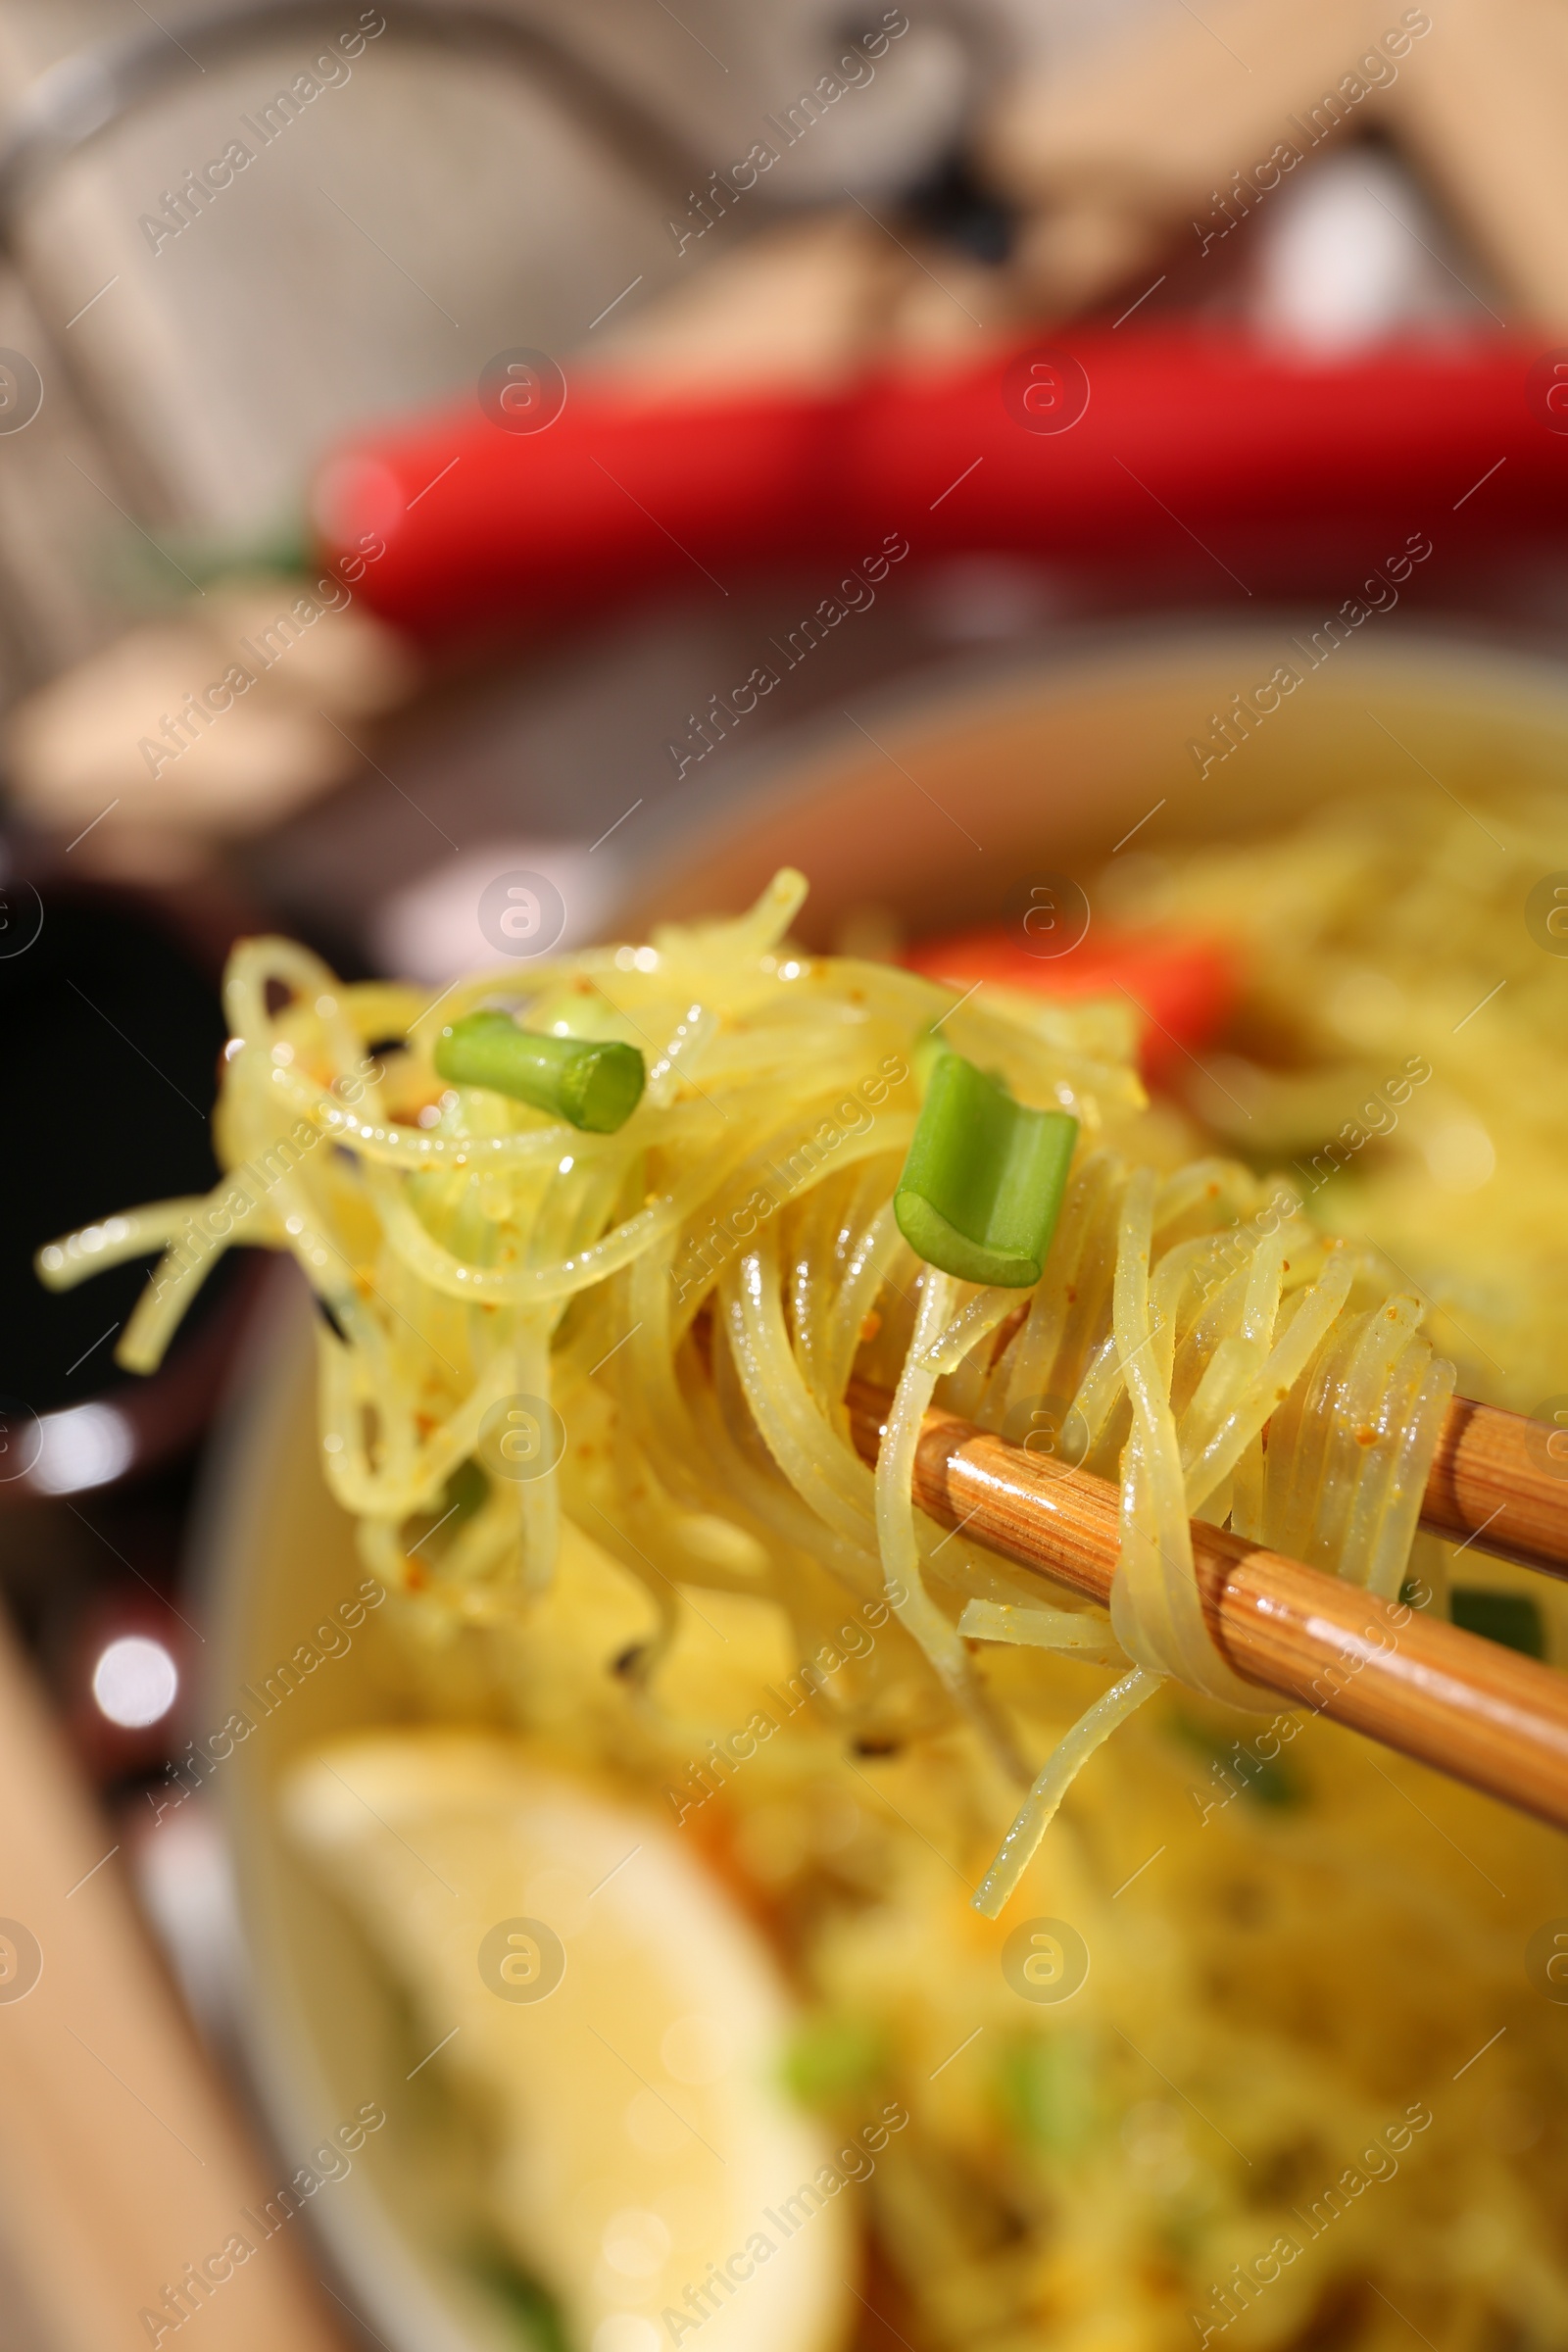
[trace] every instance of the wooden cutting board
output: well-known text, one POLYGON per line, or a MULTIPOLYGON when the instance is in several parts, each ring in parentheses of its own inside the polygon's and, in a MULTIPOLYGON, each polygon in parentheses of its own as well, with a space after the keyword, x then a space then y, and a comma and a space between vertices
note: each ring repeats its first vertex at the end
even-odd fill
POLYGON ((342 2335, 327 2318, 302 2262, 301 2219, 266 2238, 256 2221, 277 2189, 203 2058, 131 1906, 112 1830, 96 1811, 8 1628, 0 1623, 0 2228, 7 2264, 50 2352, 137 2352, 175 2341, 179 2294, 207 2352, 342 2352, 342 2335))

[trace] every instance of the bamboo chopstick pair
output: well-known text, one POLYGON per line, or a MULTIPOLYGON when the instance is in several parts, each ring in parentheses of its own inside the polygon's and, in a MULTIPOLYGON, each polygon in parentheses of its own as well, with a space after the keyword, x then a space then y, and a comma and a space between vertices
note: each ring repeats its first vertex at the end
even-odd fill
MULTIPOLYGON (((1196 1520, 1192 1551, 1210 1634, 1237 1674, 1560 1827, 1568 1828, 1568 1678, 1527 1656, 1196 1520)), ((925 1415, 914 1470, 914 1499, 944 1526, 963 1526, 979 1544, 1103 1605, 1108 1599, 1119 1548, 1118 1492, 1110 1482, 1037 1454, 936 1407, 925 1415)), ((1551 1574, 1568 1576, 1568 1484, 1558 1479, 1543 1426, 1511 1412, 1456 1397, 1450 1404, 1425 1494, 1421 1523, 1425 1529, 1551 1574)), ((862 1457, 875 1461, 890 1401, 885 1393, 857 1381, 848 1395, 853 1436, 862 1457)))

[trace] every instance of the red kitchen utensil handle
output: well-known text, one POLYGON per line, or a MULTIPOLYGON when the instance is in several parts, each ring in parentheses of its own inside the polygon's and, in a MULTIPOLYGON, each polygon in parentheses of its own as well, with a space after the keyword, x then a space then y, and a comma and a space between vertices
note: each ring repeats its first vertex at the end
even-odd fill
POLYGON ((1223 598, 1251 592, 1246 569, 1284 546, 1307 547, 1356 594, 1360 576, 1405 549, 1554 534, 1568 518, 1568 416, 1550 409, 1549 359, 1510 337, 1383 347, 1374 357, 1316 364, 1269 353, 1243 337, 1183 327, 1129 336, 1099 330, 1051 350, 1035 342, 939 375, 865 378, 834 395, 661 400, 605 381, 569 386, 564 408, 543 430, 510 430, 472 399, 443 414, 361 438, 328 458, 313 488, 317 547, 384 616, 431 639, 510 622, 559 623, 675 583, 720 599, 760 568, 821 566, 824 598, 839 567, 905 547, 917 560, 980 548, 1076 564, 1200 564, 1223 598))

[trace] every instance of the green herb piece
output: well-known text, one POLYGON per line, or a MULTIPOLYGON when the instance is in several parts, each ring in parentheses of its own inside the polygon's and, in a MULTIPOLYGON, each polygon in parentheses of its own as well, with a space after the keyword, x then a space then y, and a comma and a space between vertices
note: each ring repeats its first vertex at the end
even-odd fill
POLYGON ((1303 1792, 1297 1775, 1280 1760, 1260 1758, 1246 1749, 1231 1752, 1224 1759, 1225 1769, 1241 1780, 1250 1795, 1262 1804, 1275 1808, 1289 1808, 1301 1801, 1303 1792))
POLYGON ((813 2108, 831 2108, 849 2096, 868 2090, 879 2081, 885 2069, 888 2054, 885 2032, 874 2020, 855 2015, 823 2015, 806 2021, 795 2034, 785 2056, 784 2077, 787 2087, 802 2104, 813 2108))
POLYGON ((919 1256, 942 1271, 970 1282, 1024 1288, 1039 1281, 1058 1216, 1079 1124, 1062 1110, 1035 1111, 1018 1103, 1004 1084, 954 1053, 944 1052, 932 1065, 923 1104, 896 1194, 895 1212, 901 1232, 919 1256))
POLYGON ((486 1504, 491 1491, 489 1476, 471 1455, 460 1463, 445 1483, 439 1498, 428 1505, 424 1514, 428 1522, 420 1538, 416 1550, 441 1529, 445 1529, 448 1544, 486 1504))
POLYGON ((1542 1661, 1545 1656, 1544 1625, 1538 1602, 1526 1594, 1479 1587, 1455 1586, 1448 1594, 1453 1625, 1542 1661))
POLYGON ((1171 1728, 1188 1743, 1206 1756, 1218 1767, 1213 1783, 1228 1803, 1230 1796, 1244 1793, 1269 1808, 1287 1809, 1304 1801, 1306 1791, 1298 1773, 1281 1757, 1264 1758, 1236 1739, 1228 1741, 1184 1713, 1172 1713, 1171 1728))
POLYGON ((922 1101, 927 1090, 930 1076, 937 1061, 952 1051, 933 1026, 928 1024, 917 1033, 909 1057, 913 1076, 922 1101))
POLYGON ((516 2263, 509 2251, 487 2245, 472 2253, 467 2266, 477 2280, 493 2294, 506 2314, 516 2341, 530 2352, 573 2352, 559 2304, 551 2294, 516 2263))
POLYGON ((1075 2154, 1092 2136, 1097 2121, 1094 2073, 1089 2054, 1080 2035, 1066 2032, 1019 2039, 1004 2047, 996 2078, 1004 2116, 1013 2137, 1021 2144, 1061 2158, 1075 2154))
POLYGON ((438 1074, 453 1083, 491 1089, 560 1117, 585 1132, 611 1133, 619 1129, 636 1108, 647 1079, 642 1052, 622 1042, 586 1040, 526 1031, 508 1013, 493 1009, 467 1014, 444 1030, 433 1056, 438 1074))
POLYGON ((443 1512, 448 1515, 456 1514, 460 1527, 473 1517, 489 1498, 490 1481, 482 1466, 470 1455, 458 1465, 447 1481, 442 1496, 443 1512))

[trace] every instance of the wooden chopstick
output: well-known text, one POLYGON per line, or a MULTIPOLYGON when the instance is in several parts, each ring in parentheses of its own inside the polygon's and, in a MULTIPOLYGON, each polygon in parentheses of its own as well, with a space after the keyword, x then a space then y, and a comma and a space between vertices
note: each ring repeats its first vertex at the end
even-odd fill
MULTIPOLYGON (((1191 1523, 1199 1592, 1214 1642, 1239 1675, 1559 1827, 1568 1828, 1568 1677, 1499 1644, 1439 1622, 1200 1521, 1191 1523)), ((1046 1460, 935 1407, 926 1414, 914 1463, 914 1499, 934 1520, 971 1532, 976 1542, 1102 1604, 1107 1603, 1119 1546, 1117 1489, 1107 1481, 1046 1460)), ((1460 1524, 1489 1497, 1526 1431, 1493 1430, 1520 1418, 1466 1404, 1449 1413, 1445 1473, 1452 1524, 1460 1524)), ((864 1459, 875 1462, 890 1401, 885 1392, 854 1381, 847 1396, 854 1442, 864 1459)), ((1519 1515, 1522 1529, 1534 1525, 1528 1504, 1519 1515)))
MULTIPOLYGON (((1562 1431, 1560 1458, 1548 1449, 1560 1433, 1514 1411, 1456 1396, 1449 1401, 1423 1499, 1420 1525, 1429 1532, 1548 1574, 1568 1578, 1568 1427, 1562 1431)), ((998 1361, 1028 1313, 1027 1303, 1022 1303, 999 1325, 993 1344, 992 1362, 998 1361)))
POLYGON ((1544 1424, 1505 1409, 1455 1396, 1450 1402, 1423 1500, 1421 1524, 1428 1531, 1555 1576, 1568 1577, 1568 1431, 1563 1436, 1564 1457, 1559 1461, 1546 1449, 1558 1435, 1544 1424))

